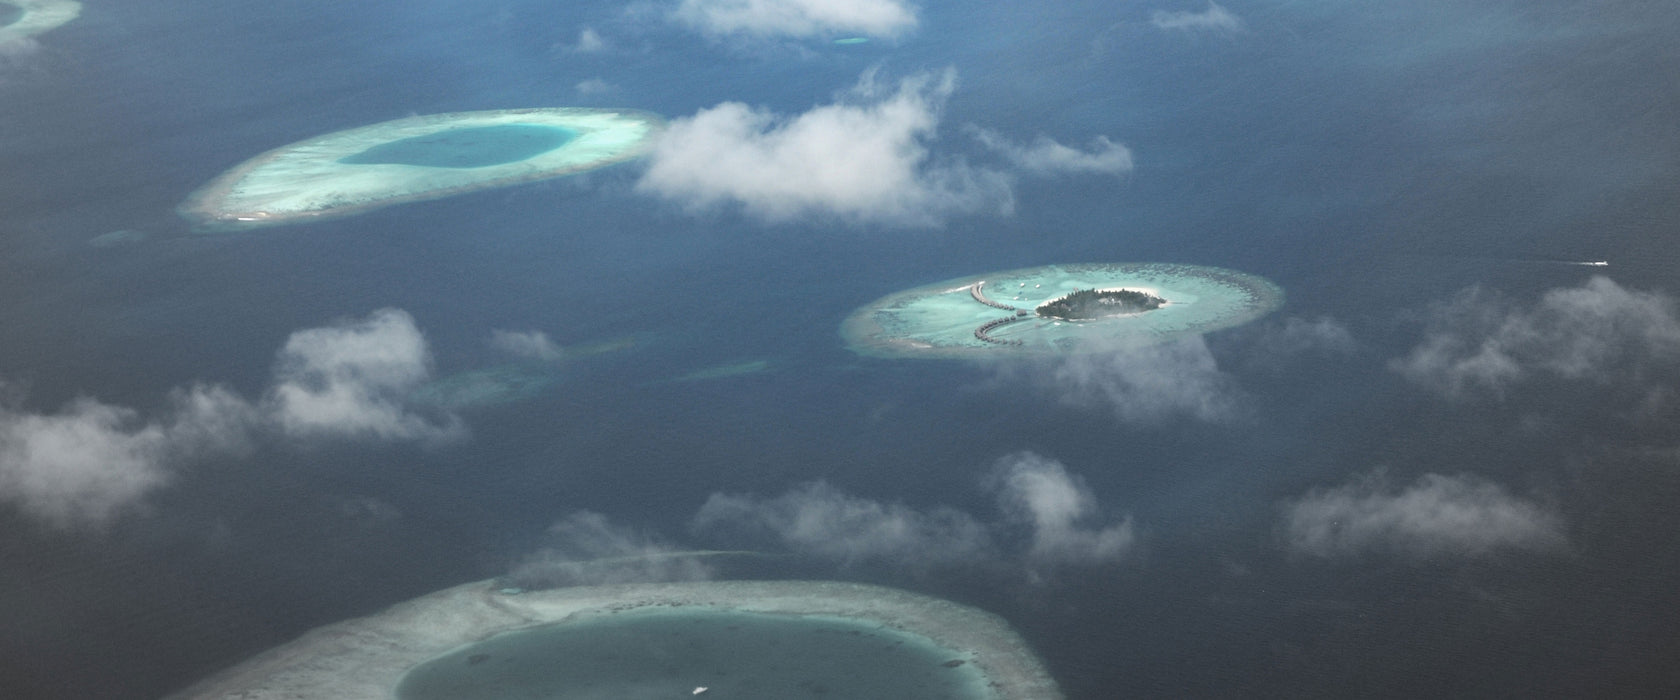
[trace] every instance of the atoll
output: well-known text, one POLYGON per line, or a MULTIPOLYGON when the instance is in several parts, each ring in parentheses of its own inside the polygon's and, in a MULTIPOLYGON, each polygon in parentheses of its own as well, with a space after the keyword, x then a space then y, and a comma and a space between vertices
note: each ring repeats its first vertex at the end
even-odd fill
POLYGON ((1155 343, 1188 334, 1203 333, 1249 322, 1279 308, 1285 296, 1280 288, 1260 276, 1214 267, 1169 264, 1129 263, 1055 265, 1007 271, 954 279, 888 295, 858 309, 844 321, 840 330, 849 347, 860 354, 885 357, 955 358, 1015 354, 1084 352, 1155 343))
POLYGON ((661 117, 637 111, 570 108, 547 108, 465 112, 416 116, 326 134, 268 151, 234 167, 193 192, 177 211, 204 231, 231 230, 352 215, 396 204, 425 200, 583 172, 643 155, 664 125, 661 117))
POLYGON ((962 700, 1057 700, 1062 694, 1030 648, 1003 620, 980 610, 895 589, 841 582, 744 581, 631 584, 532 590, 486 581, 440 591, 396 606, 373 616, 329 625, 218 674, 172 696, 175 700, 317 698, 368 700, 499 697, 680 697, 712 691, 720 697, 955 698, 962 700))

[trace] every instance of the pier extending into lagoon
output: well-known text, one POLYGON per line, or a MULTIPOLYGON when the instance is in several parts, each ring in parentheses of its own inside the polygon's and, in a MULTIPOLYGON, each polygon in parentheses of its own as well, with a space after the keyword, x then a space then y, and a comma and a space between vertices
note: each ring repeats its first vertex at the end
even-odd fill
POLYGON ((984 295, 982 287, 986 284, 985 279, 977 282, 970 287, 970 291, 971 295, 974 300, 991 307, 1007 311, 1017 311, 1020 310, 1016 307, 992 300, 984 295))
POLYGON ((974 337, 984 342, 1002 345, 1023 345, 1022 341, 1011 339, 1003 339, 992 337, 988 333, 995 328, 1029 318, 1025 311, 1017 310, 1017 315, 993 320, 982 325, 974 330, 974 337))
POLYGON ((1002 345, 1022 345, 1022 341, 1016 340, 995 338, 989 335, 989 331, 1001 326, 1029 318, 1029 313, 1016 307, 992 300, 984 295, 983 288, 986 280, 981 280, 970 286, 969 290, 972 298, 978 302, 997 309, 1014 312, 1014 316, 996 319, 983 324, 974 330, 973 334, 975 338, 987 343, 1002 345))

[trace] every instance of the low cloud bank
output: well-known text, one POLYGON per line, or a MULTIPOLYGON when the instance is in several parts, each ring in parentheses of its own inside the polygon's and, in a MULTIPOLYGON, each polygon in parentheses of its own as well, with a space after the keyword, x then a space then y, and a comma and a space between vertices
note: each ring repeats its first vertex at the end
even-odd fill
POLYGON ((916 569, 1015 559, 1034 571, 1060 566, 1102 563, 1121 559, 1133 548, 1135 537, 1130 519, 1104 526, 1096 498, 1085 483, 1058 462, 1030 453, 1020 453, 1000 460, 984 483, 996 495, 1002 517, 986 524, 968 513, 945 507, 921 510, 899 503, 886 503, 847 494, 823 482, 808 483, 775 497, 713 493, 694 519, 694 530, 703 534, 750 541, 768 539, 793 552, 845 565, 872 562, 916 569))
POLYGON ((399 310, 385 309, 359 320, 295 332, 279 352, 272 383, 262 400, 252 402, 221 386, 197 385, 173 392, 168 410, 148 419, 131 409, 83 397, 52 413, 30 413, 16 400, 0 404, 0 498, 33 518, 58 527, 100 527, 141 506, 146 495, 166 485, 180 469, 207 460, 237 456, 261 433, 292 440, 355 439, 434 442, 463 436, 461 422, 450 414, 421 415, 405 405, 405 394, 430 378, 429 352, 411 317, 399 310))
POLYGON ((900 36, 915 28, 918 22, 913 5, 897 0, 683 0, 670 14, 673 20, 710 35, 745 35, 761 37, 807 37, 842 32, 888 38, 900 36))
POLYGON ((1495 396, 1538 375, 1606 384, 1644 381, 1654 369, 1673 366, 1680 353, 1680 318, 1672 296, 1626 289, 1606 277, 1595 276, 1579 287, 1548 290, 1534 306, 1521 307, 1480 289, 1469 289, 1433 312, 1424 340, 1405 356, 1390 362, 1390 368, 1413 382, 1452 398, 1486 395, 1495 396))
POLYGON ((1547 550, 1562 547, 1566 543, 1560 518, 1539 504, 1512 495, 1500 486, 1474 477, 1427 474, 1403 488, 1393 487, 1380 472, 1334 488, 1317 490, 1285 505, 1281 527, 1288 548, 1294 552, 1322 558, 1344 557, 1370 553, 1393 554, 1422 559, 1481 556, 1500 550, 1547 550))
POLYGON ((1189 31, 1214 31, 1233 32, 1241 30, 1244 25, 1241 19, 1218 4, 1210 2, 1204 11, 1170 11, 1156 10, 1151 17, 1151 23, 1158 28, 1166 30, 1189 31))

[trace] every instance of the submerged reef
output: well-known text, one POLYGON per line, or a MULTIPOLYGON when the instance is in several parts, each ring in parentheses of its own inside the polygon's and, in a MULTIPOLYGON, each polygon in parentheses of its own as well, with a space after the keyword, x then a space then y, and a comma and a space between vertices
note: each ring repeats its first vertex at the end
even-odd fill
POLYGON ((1033 651, 1001 618, 969 607, 900 590, 853 583, 793 581, 725 581, 589 586, 533 591, 486 581, 446 589, 393 607, 379 614, 322 627, 171 696, 174 700, 320 698, 348 700, 504 697, 681 697, 711 691, 722 697, 955 698, 962 700, 1059 700, 1061 693, 1033 651))
POLYGON ((456 194, 579 173, 644 155, 663 126, 661 117, 639 111, 568 108, 545 108, 451 113, 416 116, 326 134, 268 151, 234 167, 194 191, 177 210, 204 231, 235 230, 352 215, 395 204, 440 198, 456 194))
POLYGON ((1262 277, 1215 267, 1143 263, 1099 264, 1049 265, 954 279, 892 294, 859 308, 842 323, 841 333, 854 353, 882 357, 953 358, 1017 354, 1085 352, 1156 343, 1189 334, 1198 334, 1250 322, 1280 307, 1285 296, 1280 288, 1262 277))

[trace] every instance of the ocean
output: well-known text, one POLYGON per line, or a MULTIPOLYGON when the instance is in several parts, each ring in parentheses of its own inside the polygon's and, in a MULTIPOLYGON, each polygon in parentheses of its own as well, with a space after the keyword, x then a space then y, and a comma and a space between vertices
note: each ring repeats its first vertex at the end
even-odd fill
POLYGON ((775 556, 714 575, 849 580, 900 587, 1001 614, 1030 642, 1069 697, 1666 697, 1679 688, 1676 418, 1680 107, 1680 5, 1640 0, 1430 0, 1379 7, 1318 1, 914 3, 914 26, 878 31, 840 26, 809 34, 702 31, 678 19, 675 2, 85 0, 75 21, 0 49, 0 660, 0 697, 158 698, 309 630, 468 581, 505 576, 536 556, 606 554, 557 524, 587 510, 654 548, 755 549, 775 556), (315 222, 222 233, 194 232, 174 209, 196 187, 253 155, 315 135, 418 114, 531 107, 644 109, 683 125, 729 101, 760 111, 762 133, 833 105, 885 105, 903 81, 948 76, 950 89, 911 89, 930 125, 909 132, 913 185, 951 176, 910 219, 811 192, 784 214, 739 189, 715 199, 650 186, 645 161, 315 222), (837 329, 852 310, 893 292, 986 271, 1080 262, 1157 262, 1226 267, 1274 280, 1288 297, 1271 317, 1148 354, 977 362, 864 357, 847 349, 837 329), (260 407, 290 375, 283 349, 305 329, 351 328, 380 309, 401 309, 424 342, 427 381, 515 363, 534 386, 502 403, 446 407, 404 405, 402 378, 364 399, 428 426, 401 437, 253 427, 236 446, 185 448, 146 429, 174 425, 180 393, 211 385, 260 407), (1009 499, 1004 466, 1049 462, 1086 498, 1054 503, 1067 520, 1009 499), (800 540, 774 519, 816 480, 846 495, 832 533, 800 540), (983 133, 1027 149, 1041 137, 1085 154, 1123 143, 1129 167, 1054 168, 987 145, 983 133), (922 522, 949 510, 985 529, 983 544, 933 531, 884 544, 847 517, 922 522), (102 515, 63 474, 91 471, 114 480, 159 476, 102 515), (95 457, 61 467, 33 435, 54 416, 89 419, 65 439, 95 457), (1033 543, 1127 524, 1124 547, 1086 556, 1033 543), (510 360, 495 332, 544 334, 560 360, 510 360), (725 495, 754 513, 712 528, 697 516, 725 495), (104 424, 75 409, 78 399, 127 410, 104 424))

